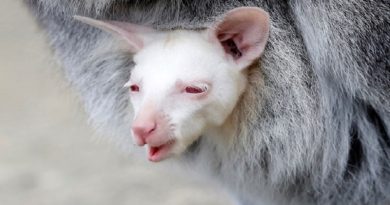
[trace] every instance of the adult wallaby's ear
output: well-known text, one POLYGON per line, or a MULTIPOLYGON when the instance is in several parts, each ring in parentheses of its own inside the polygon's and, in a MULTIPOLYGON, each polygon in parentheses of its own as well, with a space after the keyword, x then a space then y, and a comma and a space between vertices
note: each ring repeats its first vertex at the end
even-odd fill
POLYGON ((269 34, 269 17, 268 13, 261 9, 256 7, 239 7, 241 8, 232 9, 222 16, 221 20, 215 23, 212 27, 208 29, 208 34, 212 41, 220 44, 223 48, 228 56, 234 59, 241 69, 245 68, 251 64, 256 58, 259 58, 263 51, 267 42, 269 34))
POLYGON ((142 49, 146 43, 148 34, 151 34, 155 32, 155 30, 151 28, 125 22, 113 21, 105 21, 93 19, 88 17, 78 16, 74 16, 75 19, 82 22, 98 28, 113 34, 125 40, 129 45, 130 51, 135 53, 142 49))

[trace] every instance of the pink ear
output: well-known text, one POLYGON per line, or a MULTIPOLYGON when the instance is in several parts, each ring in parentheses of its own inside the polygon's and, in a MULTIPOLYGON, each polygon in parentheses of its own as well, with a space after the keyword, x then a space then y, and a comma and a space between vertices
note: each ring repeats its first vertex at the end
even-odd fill
POLYGON ((115 34, 125 40, 129 44, 130 48, 129 48, 131 52, 138 52, 144 46, 145 42, 145 34, 155 32, 152 28, 147 27, 133 24, 125 22, 113 21, 103 21, 90 18, 81 16, 74 16, 75 19, 90 25, 101 29, 111 33, 115 34))
POLYGON ((261 9, 256 7, 241 7, 229 11, 223 16, 222 20, 216 23, 213 27, 209 29, 209 33, 214 41, 216 41, 224 48, 225 52, 239 64, 241 69, 242 69, 248 66, 257 58, 259 58, 263 51, 267 42, 269 34, 269 17, 268 13, 261 9))

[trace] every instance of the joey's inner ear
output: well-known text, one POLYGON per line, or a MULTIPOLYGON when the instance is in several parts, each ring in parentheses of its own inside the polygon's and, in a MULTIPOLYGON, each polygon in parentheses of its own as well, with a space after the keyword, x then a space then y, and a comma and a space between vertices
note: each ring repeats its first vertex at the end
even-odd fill
POLYGON ((269 34, 269 17, 268 13, 261 9, 256 7, 241 7, 229 11, 223 16, 221 21, 218 22, 208 31, 212 39, 221 45, 228 56, 232 57, 242 69, 249 65, 263 53, 269 34))
POLYGON ((147 38, 148 34, 156 32, 151 28, 125 22, 113 21, 103 21, 81 16, 74 16, 75 19, 82 22, 98 28, 113 34, 120 38, 124 39, 129 45, 129 50, 134 53, 142 49, 144 45, 148 39, 147 38))

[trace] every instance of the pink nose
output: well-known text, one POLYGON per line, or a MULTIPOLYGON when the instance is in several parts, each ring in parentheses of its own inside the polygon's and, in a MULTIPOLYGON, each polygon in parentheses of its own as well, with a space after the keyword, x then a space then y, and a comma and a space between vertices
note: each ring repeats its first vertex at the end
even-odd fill
POLYGON ((144 122, 141 124, 140 122, 139 124, 137 123, 133 124, 132 128, 134 135, 137 144, 141 146, 145 144, 148 137, 153 134, 156 129, 157 125, 155 122, 151 121, 152 122, 144 122))

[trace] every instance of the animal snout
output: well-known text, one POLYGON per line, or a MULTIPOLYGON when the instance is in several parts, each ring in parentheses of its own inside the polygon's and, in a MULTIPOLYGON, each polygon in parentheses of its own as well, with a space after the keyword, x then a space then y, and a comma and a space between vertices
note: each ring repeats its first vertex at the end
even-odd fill
POLYGON ((135 139, 137 144, 141 146, 145 144, 146 144, 146 139, 152 135, 153 135, 156 130, 157 126, 157 123, 153 121, 148 121, 150 122, 145 122, 133 124, 132 129, 135 139))

